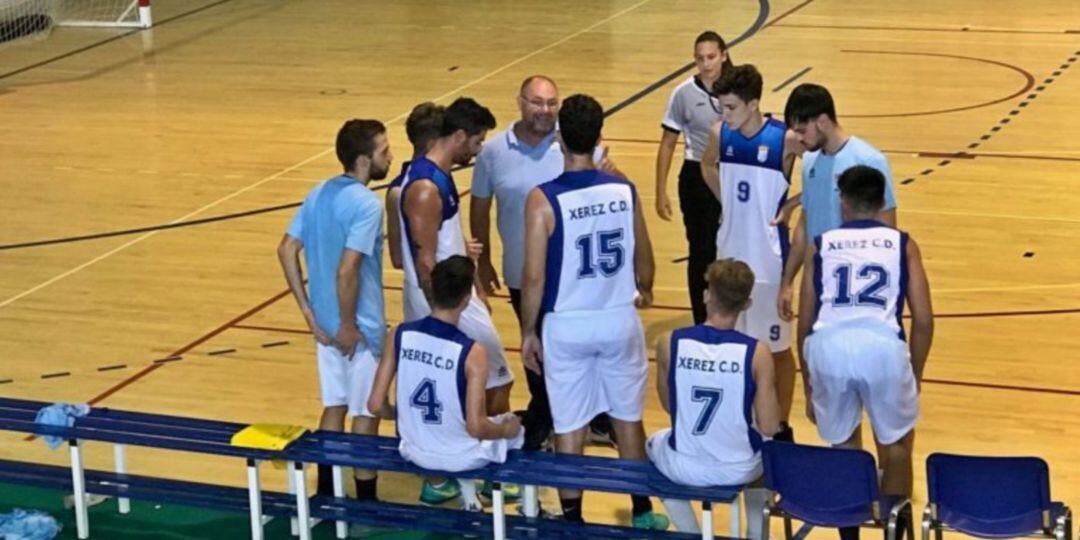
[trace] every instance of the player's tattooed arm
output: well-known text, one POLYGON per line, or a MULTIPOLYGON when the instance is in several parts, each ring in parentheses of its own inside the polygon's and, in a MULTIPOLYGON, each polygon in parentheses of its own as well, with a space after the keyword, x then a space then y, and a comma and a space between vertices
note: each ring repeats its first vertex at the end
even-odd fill
POLYGON ((401 249, 399 211, 399 203, 401 188, 397 187, 389 190, 386 196, 387 232, 387 243, 389 250, 391 265, 396 269, 403 269, 401 249))
POLYGON ((428 179, 414 180, 415 185, 406 191, 405 196, 404 208, 408 221, 412 251, 417 274, 418 282, 430 304, 431 300, 431 274, 436 263, 436 248, 438 240, 438 231, 442 221, 442 201, 436 185, 428 179))

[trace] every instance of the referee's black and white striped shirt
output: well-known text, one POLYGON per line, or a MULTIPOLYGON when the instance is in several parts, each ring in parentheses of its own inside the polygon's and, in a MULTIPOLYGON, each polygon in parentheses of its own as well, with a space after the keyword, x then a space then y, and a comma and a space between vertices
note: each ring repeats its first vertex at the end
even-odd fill
POLYGON ((685 160, 700 161, 707 145, 710 129, 722 116, 719 101, 709 93, 697 76, 691 76, 672 91, 661 125, 665 130, 683 134, 685 142, 685 160))

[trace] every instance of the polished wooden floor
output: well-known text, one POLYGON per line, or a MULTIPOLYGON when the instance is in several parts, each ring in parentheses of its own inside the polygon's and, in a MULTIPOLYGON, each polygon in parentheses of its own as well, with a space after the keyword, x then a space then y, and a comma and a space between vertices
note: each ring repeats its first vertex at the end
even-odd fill
MULTIPOLYGON (((388 123, 397 158, 408 155, 402 119, 416 102, 470 95, 491 107, 504 127, 516 118, 514 95, 521 78, 540 72, 559 80, 563 93, 589 92, 609 107, 626 102, 604 128, 612 156, 634 180, 651 210, 658 125, 668 94, 680 78, 626 101, 690 61, 692 39, 704 28, 715 28, 730 40, 746 35, 731 51, 736 63, 755 63, 766 77, 765 109, 780 112, 791 86, 802 81, 822 82, 835 93, 843 125, 888 153, 897 183, 900 223, 921 242, 940 318, 924 386, 916 463, 933 451, 1044 456, 1050 463, 1055 497, 1080 506, 1080 338, 1074 327, 1080 322, 1080 194, 1070 186, 1080 173, 1080 72, 1080 4, 1071 1, 983 2, 792 0, 612 0, 601 2, 399 2, 227 0, 156 0, 157 29, 107 41, 110 31, 61 29, 42 42, 0 48, 0 207, 7 223, 0 235, 0 395, 245 421, 270 421, 314 425, 319 412, 313 349, 278 269, 274 249, 292 214, 291 209, 169 230, 10 250, 14 244, 220 216, 294 202, 337 169, 330 145, 343 119, 374 116, 388 123), (803 71, 797 82, 773 91, 803 71)), ((649 337, 688 322, 681 222, 661 222, 649 212, 659 270, 656 308, 641 312, 649 337)), ((132 449, 131 471, 242 484, 243 472, 235 463, 132 449)), ((0 457, 62 463, 65 455, 10 434, 0 434, 0 457)), ((628 500, 595 494, 586 501, 587 516, 598 521, 627 521, 628 500)), ((509 304, 496 302, 495 318, 508 348, 519 342, 509 304)), ((818 441, 797 397, 794 422, 800 440, 818 441)), ((667 423, 651 393, 645 425, 651 433, 667 423)), ((108 467, 111 451, 91 447, 90 466, 108 467)), ((414 486, 382 488, 391 499, 412 500, 414 486)), ((400 319, 399 292, 387 292, 389 320, 400 319)), ((923 471, 916 466, 916 501, 925 501, 923 471)), ((527 396, 523 383, 514 390, 514 405, 523 406, 527 396)), ((400 273, 387 271, 387 286, 400 285, 400 273)))

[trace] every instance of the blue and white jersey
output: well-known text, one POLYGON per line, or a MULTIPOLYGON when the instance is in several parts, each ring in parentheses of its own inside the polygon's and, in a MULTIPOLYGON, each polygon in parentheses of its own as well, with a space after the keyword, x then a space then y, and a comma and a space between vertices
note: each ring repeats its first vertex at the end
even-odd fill
POLYGON ((722 125, 720 144, 720 188, 723 213, 717 235, 717 255, 719 259, 732 258, 746 262, 753 271, 757 282, 779 284, 789 248, 787 228, 769 225, 787 199, 789 180, 784 171, 783 155, 786 126, 779 120, 767 118, 759 132, 749 139, 737 130, 731 130, 726 123, 722 125))
POLYGON ((905 340, 901 319, 904 307, 908 279, 907 256, 907 234, 874 220, 848 222, 815 238, 816 250, 814 276, 815 295, 817 302, 813 330, 849 321, 864 321, 884 325, 905 340))
POLYGON ((630 182, 596 170, 564 172, 557 178, 539 186, 551 205, 555 216, 555 225, 547 246, 545 284, 542 305, 543 312, 599 311, 632 305, 637 292, 634 261, 635 245, 634 227, 635 189, 630 182))
MULTIPOLYGON (((413 250, 413 241, 409 225, 409 221, 405 206, 406 195, 411 186, 419 179, 428 179, 436 185, 442 202, 442 215, 437 237, 436 252, 436 263, 455 255, 466 255, 466 245, 462 229, 459 208, 459 195, 452 176, 438 167, 435 163, 425 157, 418 157, 411 162, 402 184, 402 190, 399 203, 401 228, 402 258, 404 277, 404 294, 415 302, 427 304, 420 287, 413 250)), ((417 314, 422 317, 431 311, 425 308, 417 314)))
POLYGON ((719 462, 744 462, 758 457, 763 439, 754 426, 752 414, 756 388, 752 373, 752 360, 758 343, 754 338, 734 330, 721 330, 704 324, 674 330, 670 344, 670 365, 668 374, 669 404, 673 432, 668 441, 671 448, 681 454, 719 462))
POLYGON ((454 326, 429 316, 413 322, 400 324, 394 336, 395 354, 397 365, 396 400, 397 406, 397 431, 403 443, 423 452, 456 455, 469 453, 481 443, 469 434, 466 427, 466 379, 465 362, 474 342, 454 326))

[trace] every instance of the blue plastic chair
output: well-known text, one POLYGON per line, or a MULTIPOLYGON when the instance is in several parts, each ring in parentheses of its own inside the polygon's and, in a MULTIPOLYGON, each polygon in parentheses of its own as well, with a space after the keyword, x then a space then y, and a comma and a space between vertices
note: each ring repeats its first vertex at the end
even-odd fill
POLYGON ((774 493, 774 500, 765 507, 763 530, 767 530, 771 516, 784 517, 785 539, 792 539, 791 519, 801 520, 804 524, 797 537, 804 537, 813 526, 836 527, 868 527, 885 529, 887 540, 897 539, 897 528, 906 525, 913 535, 911 520, 911 503, 907 498, 879 495, 877 471, 873 455, 861 450, 829 448, 771 441, 764 444, 763 453, 765 487, 774 493))
POLYGON ((937 540, 941 539, 943 529, 949 529, 982 538, 1011 538, 1033 536, 1068 540, 1072 538, 1071 510, 1062 503, 1051 501, 1048 466, 1044 460, 1032 457, 991 457, 969 456, 935 453, 927 458, 928 504, 923 515, 923 540, 929 540, 930 529, 934 529, 937 540))

